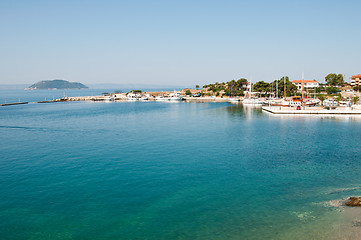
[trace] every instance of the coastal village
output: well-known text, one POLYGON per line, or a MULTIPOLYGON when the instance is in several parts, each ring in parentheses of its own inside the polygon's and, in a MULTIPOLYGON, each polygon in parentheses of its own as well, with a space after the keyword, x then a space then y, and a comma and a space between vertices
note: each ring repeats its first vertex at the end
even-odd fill
MULTIPOLYGON (((245 107, 262 108, 262 110, 276 114, 361 114, 361 74, 353 75, 348 83, 342 74, 330 73, 325 78, 325 83, 321 83, 315 80, 299 79, 291 80, 286 76, 271 82, 259 81, 253 84, 251 80, 243 78, 226 82, 220 82, 204 85, 201 89, 198 84, 193 88, 186 88, 181 90, 165 91, 152 91, 132 90, 126 93, 118 90, 111 93, 105 91, 102 95, 90 96, 65 97, 48 101, 40 101, 35 103, 67 102, 68 101, 102 101, 106 102, 127 101, 131 102, 138 101, 151 101, 174 102, 180 101, 191 102, 228 102, 232 104, 241 104, 245 107)), ((81 83, 70 83, 64 80, 54 80, 50 81, 42 81, 25 90, 33 90, 42 85, 51 86, 55 83, 79 85, 81 83)), ((20 102, 0 104, 0 106, 16 105, 29 103, 27 102, 20 102)))
POLYGON ((97 96, 67 97, 53 101, 175 101, 198 102, 229 102, 233 104, 243 104, 244 106, 259 107, 266 111, 277 114, 361 114, 361 74, 355 75, 351 77, 349 82, 346 82, 342 74, 330 73, 325 78, 325 83, 321 83, 315 80, 291 80, 287 77, 283 77, 270 83, 262 81, 254 83, 244 78, 232 81, 205 85, 201 88, 198 84, 193 88, 188 88, 177 91, 157 91, 143 92, 140 90, 133 90, 127 93, 116 91, 113 93, 103 93, 103 95, 97 96))

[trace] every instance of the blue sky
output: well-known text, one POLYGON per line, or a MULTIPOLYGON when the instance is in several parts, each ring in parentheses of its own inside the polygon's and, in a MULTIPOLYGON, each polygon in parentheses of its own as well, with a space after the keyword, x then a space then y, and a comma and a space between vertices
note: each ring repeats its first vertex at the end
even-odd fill
POLYGON ((192 85, 226 81, 243 77, 252 78, 254 82, 261 80, 268 81, 287 75, 292 79, 300 79, 303 71, 306 79, 315 79, 323 82, 327 74, 332 72, 344 74, 347 80, 352 75, 361 73, 361 61, 357 59, 361 52, 361 21, 358 12, 361 7, 361 1, 233 1, 229 0, 219 1, 186 0, 182 1, 140 1, 136 0, 128 1, 70 1, 66 0, 58 1, 13 1, 1 0, 0 5, 0 84, 31 83, 47 79, 63 79, 90 84, 98 83, 141 84, 192 85))

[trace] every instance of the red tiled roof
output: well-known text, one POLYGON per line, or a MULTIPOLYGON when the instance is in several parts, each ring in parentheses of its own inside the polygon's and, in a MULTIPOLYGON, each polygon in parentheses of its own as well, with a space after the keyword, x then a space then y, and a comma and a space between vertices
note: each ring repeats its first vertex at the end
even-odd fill
POLYGON ((361 78, 361 74, 353 76, 352 75, 352 79, 357 78, 361 78))
POLYGON ((317 81, 313 80, 293 80, 292 83, 303 83, 301 82, 305 83, 309 83, 313 82, 314 83, 319 83, 317 81))

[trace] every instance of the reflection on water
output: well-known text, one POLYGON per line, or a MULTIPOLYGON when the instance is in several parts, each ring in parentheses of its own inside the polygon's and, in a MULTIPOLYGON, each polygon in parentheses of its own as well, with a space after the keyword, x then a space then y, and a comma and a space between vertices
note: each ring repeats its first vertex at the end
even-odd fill
POLYGON ((245 106, 241 104, 238 105, 233 105, 226 108, 225 108, 228 113, 233 117, 239 117, 243 119, 251 120, 254 117, 261 117, 265 115, 260 107, 252 106, 245 106))

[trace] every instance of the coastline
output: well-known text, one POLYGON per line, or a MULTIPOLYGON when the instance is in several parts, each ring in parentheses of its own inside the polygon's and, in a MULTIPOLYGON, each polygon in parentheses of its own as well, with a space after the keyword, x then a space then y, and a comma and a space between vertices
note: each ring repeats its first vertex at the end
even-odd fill
POLYGON ((345 239, 351 239, 349 240, 361 239, 361 208, 353 207, 347 207, 342 205, 334 206, 332 205, 336 202, 341 202, 341 200, 337 200, 324 203, 325 207, 325 212, 322 216, 316 217, 311 216, 313 215, 306 215, 310 213, 299 214, 300 220, 300 224, 278 235, 277 239, 324 239, 330 239, 334 240, 345 239), (314 218, 306 222, 302 222, 304 217, 314 218))
MULTIPOLYGON (((126 94, 122 93, 120 94, 101 95, 93 96, 87 96, 69 97, 57 99, 54 100, 54 102, 71 101, 109 101, 110 99, 113 101, 127 101, 127 97, 126 94)), ((188 102, 228 102, 232 99, 239 99, 240 103, 243 99, 242 98, 222 97, 207 96, 205 97, 185 97, 184 96, 183 101, 188 102)), ((147 101, 157 101, 155 97, 165 94, 169 94, 173 92, 146 92, 144 93, 150 95, 153 97, 149 97, 147 101)))

